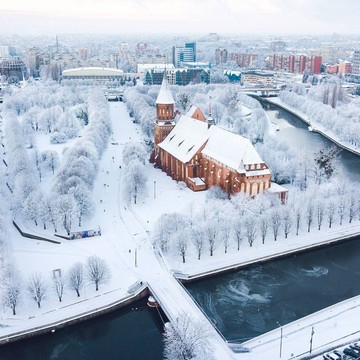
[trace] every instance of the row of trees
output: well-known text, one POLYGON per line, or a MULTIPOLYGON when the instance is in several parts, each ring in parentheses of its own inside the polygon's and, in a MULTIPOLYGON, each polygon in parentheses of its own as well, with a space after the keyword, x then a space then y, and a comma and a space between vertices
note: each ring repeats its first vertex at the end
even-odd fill
MULTIPOLYGON (((332 227, 336 224, 342 225, 346 222, 350 223, 355 220, 360 220, 360 197, 354 189, 343 184, 336 185, 323 184, 301 191, 294 190, 291 197, 286 205, 281 205, 278 199, 264 195, 259 195, 254 200, 242 194, 232 197, 230 201, 226 200, 210 198, 207 201, 204 209, 194 211, 193 206, 188 210, 186 214, 176 213, 169 214, 160 218, 154 228, 151 241, 166 254, 181 256, 184 264, 187 256, 195 256, 199 261, 206 250, 211 257, 220 246, 225 254, 231 249, 239 251, 241 243, 246 242, 251 248, 256 240, 263 244, 270 239, 276 241, 280 238, 286 239, 289 235, 298 236, 301 232, 306 233, 332 227)), ((214 188, 210 194, 215 192, 214 188)), ((215 191, 221 194, 220 190, 215 191)))
POLYGON ((80 292, 87 283, 94 284, 97 292, 100 285, 108 282, 111 277, 111 272, 109 267, 105 260, 95 255, 87 258, 85 266, 79 262, 74 264, 64 276, 60 268, 52 272, 51 284, 39 273, 31 274, 25 284, 20 273, 14 266, 8 266, 5 272, 1 288, 1 292, 2 304, 12 310, 13 315, 16 315, 16 309, 21 300, 25 288, 29 297, 36 302, 39 309, 43 300, 46 299, 51 292, 51 287, 60 302, 62 302, 64 293, 66 288, 75 291, 78 297, 80 297, 80 292))
POLYGON ((57 173, 51 193, 47 197, 39 188, 38 181, 41 181, 44 173, 55 173, 59 163, 59 158, 56 152, 49 150, 39 153, 35 146, 31 150, 26 149, 23 133, 16 113, 8 108, 4 113, 4 125, 7 172, 7 183, 9 188, 13 193, 13 200, 12 207, 15 215, 34 221, 36 225, 41 222, 45 230, 50 221, 56 233, 61 223, 69 234, 77 218, 80 227, 83 218, 92 215, 94 208, 92 197, 92 187, 98 171, 98 162, 106 147, 111 134, 111 127, 108 104, 102 93, 94 89, 88 95, 87 104, 88 124, 82 136, 70 149, 66 149, 61 166, 57 173))
POLYGON ((133 201, 135 204, 145 198, 148 192, 146 186, 148 179, 146 174, 146 170, 145 165, 148 159, 148 155, 144 145, 138 142, 130 142, 124 146, 122 155, 123 163, 123 172, 122 176, 123 178, 122 182, 124 185, 122 193, 125 201, 129 204, 133 201))
MULTIPOLYGON (((177 86, 172 86, 171 90, 174 96, 175 102, 175 107, 183 114, 187 112, 191 105, 197 105, 207 117, 211 108, 211 114, 216 124, 220 124, 227 127, 233 128, 233 131, 249 138, 253 143, 262 141, 270 125, 269 120, 259 102, 248 96, 237 91, 237 87, 231 84, 215 85, 211 85, 197 84, 199 85, 177 86)), ((159 87, 153 86, 148 86, 138 85, 131 88, 126 88, 124 94, 124 100, 134 121, 140 124, 143 132, 149 140, 153 140, 153 123, 156 112, 155 109, 155 102, 159 91, 159 87)))
MULTIPOLYGON (((337 98, 339 102, 336 109, 330 105, 324 103, 323 95, 319 95, 313 91, 308 94, 292 89, 280 92, 280 99, 286 104, 300 111, 308 116, 315 127, 321 127, 337 136, 340 140, 355 146, 360 146, 360 121, 357 112, 360 102, 359 98, 345 101, 340 101, 341 98, 337 98)), ((328 85, 323 85, 326 86, 325 93, 328 85)))
POLYGON ((53 187, 53 191, 58 197, 57 205, 61 212, 62 222, 64 227, 69 235, 75 218, 78 218, 78 223, 81 227, 81 222, 84 217, 90 217, 93 213, 94 208, 92 192, 95 179, 98 173, 98 163, 107 146, 111 133, 111 124, 108 104, 101 91, 94 90, 89 94, 88 103, 88 113, 89 123, 81 138, 70 148, 65 151, 61 167, 57 173, 53 187))

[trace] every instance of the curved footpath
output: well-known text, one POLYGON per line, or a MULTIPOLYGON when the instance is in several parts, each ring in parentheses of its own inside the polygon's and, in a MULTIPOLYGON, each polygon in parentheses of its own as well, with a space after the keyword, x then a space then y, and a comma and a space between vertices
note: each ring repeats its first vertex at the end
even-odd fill
POLYGON ((312 131, 320 134, 341 148, 350 152, 356 155, 360 155, 360 151, 359 147, 353 146, 350 144, 339 140, 335 134, 333 134, 325 129, 320 125, 313 121, 305 114, 289 106, 284 103, 278 98, 260 98, 264 101, 268 102, 277 106, 291 113, 296 116, 308 125, 312 127, 312 131))

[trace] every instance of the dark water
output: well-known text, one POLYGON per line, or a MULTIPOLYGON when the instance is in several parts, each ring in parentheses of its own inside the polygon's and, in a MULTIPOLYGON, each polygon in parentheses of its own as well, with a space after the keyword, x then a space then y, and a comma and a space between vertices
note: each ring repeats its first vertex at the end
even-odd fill
POLYGON ((0 360, 6 360, 73 360, 109 360, 115 359, 122 360, 157 360, 162 359, 162 332, 163 326, 156 309, 147 307, 144 301, 133 304, 130 308, 116 311, 110 314, 63 329, 58 330, 53 334, 41 336, 0 347, 0 360))
POLYGON ((355 240, 341 244, 258 265, 251 266, 241 270, 187 285, 187 288, 206 313, 210 317, 227 340, 245 341, 249 339, 265 333, 278 327, 277 322, 283 325, 341 301, 360 294, 360 238, 355 240))
MULTIPOLYGON (((280 129, 274 133, 279 140, 286 142, 290 147, 298 149, 305 149, 315 153, 324 148, 335 146, 332 142, 318 133, 310 132, 308 129, 308 125, 294 115, 285 110, 282 109, 275 105, 267 103, 263 101, 262 104, 272 123, 280 129)), ((343 150, 338 147, 339 151, 339 161, 342 167, 344 174, 353 181, 359 181, 360 171, 360 157, 348 151, 343 150)))

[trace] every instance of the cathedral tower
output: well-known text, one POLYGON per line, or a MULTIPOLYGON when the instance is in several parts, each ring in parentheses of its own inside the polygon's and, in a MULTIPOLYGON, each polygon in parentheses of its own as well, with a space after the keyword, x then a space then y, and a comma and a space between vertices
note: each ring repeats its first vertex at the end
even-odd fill
POLYGON ((170 90, 166 75, 166 70, 165 68, 162 84, 156 101, 157 117, 155 123, 154 133, 155 157, 158 153, 157 144, 161 143, 172 130, 174 128, 175 124, 173 120, 174 118, 174 105, 175 101, 170 90))

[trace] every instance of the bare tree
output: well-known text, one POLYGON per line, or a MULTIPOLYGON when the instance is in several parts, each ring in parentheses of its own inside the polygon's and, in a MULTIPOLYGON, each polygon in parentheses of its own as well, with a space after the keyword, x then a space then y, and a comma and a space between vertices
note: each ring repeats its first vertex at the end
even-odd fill
POLYGON ((309 200, 306 207, 306 217, 308 232, 310 232, 311 226, 313 219, 314 207, 313 203, 311 199, 309 199, 309 200))
POLYGON ((345 217, 345 201, 344 196, 340 196, 338 203, 338 216, 339 214, 340 225, 342 225, 344 217, 345 217))
POLYGON ((293 221, 291 213, 289 208, 287 207, 285 208, 284 209, 283 220, 283 224, 285 239, 287 238, 292 226, 293 221))
POLYGON ((260 217, 259 223, 262 240, 262 244, 264 244, 265 240, 268 230, 269 225, 268 214, 262 214, 260 217))
POLYGON ((301 206, 297 206, 295 209, 295 218, 296 230, 296 234, 298 237, 300 226, 301 226, 302 212, 302 208, 301 206))
POLYGON ((277 208, 273 208, 271 212, 270 219, 270 224, 273 234, 274 240, 276 242, 279 231, 281 223, 281 219, 279 211, 277 208))
POLYGON ((232 228, 234 234, 234 238, 236 242, 238 252, 240 249, 240 244, 242 241, 242 221, 240 217, 236 217, 235 221, 232 228))
POLYGON ((83 266, 81 263, 77 262, 70 269, 68 273, 68 284, 69 288, 76 291, 78 297, 80 297, 80 290, 84 283, 83 266))
POLYGON ((47 289, 45 282, 42 277, 40 273, 35 273, 30 276, 28 283, 28 287, 27 288, 30 296, 37 304, 39 309, 41 307, 41 303, 44 298, 46 297, 47 289))
POLYGON ((197 253, 197 257, 199 261, 203 252, 204 244, 204 233, 202 228, 196 227, 197 228, 193 228, 192 235, 192 242, 194 243, 197 253))
POLYGON ((164 349, 164 360, 178 360, 205 359, 213 360, 212 354, 211 338, 205 323, 201 322, 194 322, 186 313, 177 318, 176 322, 167 324, 165 328, 164 341, 165 344, 164 349))
POLYGON ((356 200, 354 195, 352 191, 350 194, 349 202, 348 200, 349 206, 348 211, 349 219, 349 223, 351 223, 354 218, 356 214, 356 200))
POLYGON ((321 230, 321 226, 323 221, 325 210, 325 204, 323 200, 322 199, 318 199, 316 205, 316 214, 318 226, 318 230, 321 230))
POLYGON ((246 215, 244 219, 244 223, 245 233, 249 244, 251 248, 255 240, 257 224, 255 216, 247 215, 246 215))
POLYGON ((205 235, 208 242, 210 256, 213 256, 214 251, 217 245, 217 237, 218 233, 217 224, 214 224, 214 220, 212 219, 208 219, 204 226, 205 235))
POLYGON ((111 272, 105 260, 101 258, 96 255, 92 255, 94 256, 90 256, 87 260, 86 267, 86 273, 88 281, 89 281, 95 284, 96 290, 97 292, 100 284, 106 283, 111 277, 111 272))
POLYGON ((183 261, 183 263, 185 263, 189 240, 188 239, 188 235, 187 231, 183 232, 178 232, 173 235, 173 240, 176 246, 177 250, 181 256, 183 261))
POLYGON ((336 209, 336 205, 333 200, 330 200, 327 204, 327 209, 326 213, 329 226, 329 228, 331 228, 333 223, 334 223, 335 219, 336 209))
POLYGON ((64 280, 62 276, 61 269, 58 269, 53 271, 53 279, 54 287, 58 297, 60 303, 61 302, 62 302, 63 293, 64 291, 64 280))
POLYGON ((4 275, 3 287, 2 300, 3 305, 10 308, 12 311, 13 315, 16 315, 16 308, 18 304, 20 299, 21 289, 21 280, 19 272, 12 266, 9 266, 4 275))
POLYGON ((229 245, 230 235, 230 230, 229 224, 225 223, 222 223, 221 235, 224 247, 224 252, 227 253, 229 245))

